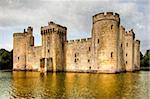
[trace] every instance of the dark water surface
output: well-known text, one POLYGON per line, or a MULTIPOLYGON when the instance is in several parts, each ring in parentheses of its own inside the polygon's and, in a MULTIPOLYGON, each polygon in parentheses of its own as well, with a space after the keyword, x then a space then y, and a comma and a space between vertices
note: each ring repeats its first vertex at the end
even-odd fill
POLYGON ((43 75, 38 72, 8 72, 0 71, 0 99, 11 99, 15 98, 22 99, 30 99, 34 98, 39 99, 150 99, 150 71, 143 71, 132 73, 111 74, 100 74, 80 73, 48 73, 43 75))

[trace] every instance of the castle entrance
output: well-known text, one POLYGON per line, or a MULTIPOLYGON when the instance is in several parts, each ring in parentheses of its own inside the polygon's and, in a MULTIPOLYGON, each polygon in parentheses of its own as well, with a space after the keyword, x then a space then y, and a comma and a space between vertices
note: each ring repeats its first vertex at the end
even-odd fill
POLYGON ((52 58, 47 58, 47 71, 53 71, 53 65, 52 58))
POLYGON ((41 58, 43 59, 40 59, 40 68, 41 72, 44 72, 45 66, 45 58, 41 58))

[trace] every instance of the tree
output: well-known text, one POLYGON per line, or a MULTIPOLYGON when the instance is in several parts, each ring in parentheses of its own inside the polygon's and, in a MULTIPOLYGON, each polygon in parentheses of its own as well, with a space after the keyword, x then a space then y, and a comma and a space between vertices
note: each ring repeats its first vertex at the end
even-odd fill
POLYGON ((143 58, 142 54, 140 57, 141 61, 141 66, 144 67, 150 67, 150 50, 147 50, 143 58))
POLYGON ((12 69, 13 63, 12 62, 13 58, 12 57, 13 55, 12 54, 13 52, 12 51, 10 52, 4 49, 0 49, 0 69, 12 69))

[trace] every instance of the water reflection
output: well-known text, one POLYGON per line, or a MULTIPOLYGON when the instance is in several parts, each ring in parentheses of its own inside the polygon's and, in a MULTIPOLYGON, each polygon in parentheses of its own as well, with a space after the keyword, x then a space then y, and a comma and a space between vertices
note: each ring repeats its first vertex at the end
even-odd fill
MULTIPOLYGON (((2 78, 5 78, 0 75, 0 87, 1 89, 6 91, 5 95, 3 95, 3 97, 16 98, 27 98, 48 99, 97 99, 101 98, 122 99, 122 98, 129 99, 146 98, 149 97, 150 92, 149 91, 149 83, 148 85, 149 80, 144 77, 148 77, 150 76, 146 76, 150 74, 149 72, 132 73, 112 74, 98 74, 78 73, 53 73, 41 74, 37 72, 12 72, 12 78, 11 76, 9 81, 8 79, 8 88, 7 86, 5 90, 2 86, 1 88, 1 82, 4 86, 5 85, 4 81, 1 81, 2 78)), ((1 92, 0 90, 0 94, 2 94, 1 92)))

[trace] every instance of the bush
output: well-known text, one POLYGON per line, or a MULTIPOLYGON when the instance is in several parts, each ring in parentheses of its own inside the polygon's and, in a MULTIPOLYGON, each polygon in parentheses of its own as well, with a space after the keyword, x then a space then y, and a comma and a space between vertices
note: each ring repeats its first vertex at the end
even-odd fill
POLYGON ((140 64, 141 62, 141 67, 150 67, 150 50, 147 50, 144 56, 142 54, 140 57, 141 61, 140 64))
POLYGON ((0 69, 12 69, 13 63, 13 50, 10 52, 4 49, 0 49, 0 69))

